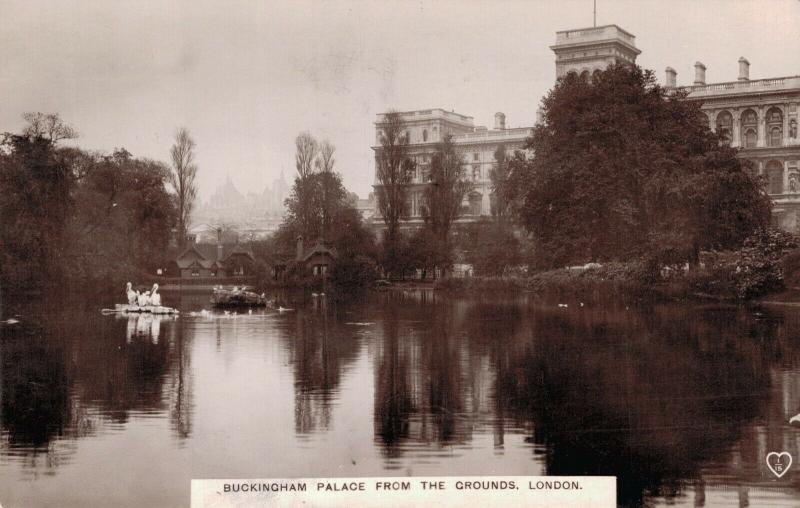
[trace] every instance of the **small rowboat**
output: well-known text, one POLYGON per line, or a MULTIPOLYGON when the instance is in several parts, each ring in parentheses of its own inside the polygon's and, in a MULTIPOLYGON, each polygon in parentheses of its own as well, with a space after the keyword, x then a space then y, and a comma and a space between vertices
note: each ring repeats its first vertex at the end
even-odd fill
POLYGON ((179 314, 178 310, 170 307, 162 306, 142 306, 126 304, 116 304, 114 309, 105 308, 100 311, 107 314, 110 313, 140 313, 163 314, 179 314))

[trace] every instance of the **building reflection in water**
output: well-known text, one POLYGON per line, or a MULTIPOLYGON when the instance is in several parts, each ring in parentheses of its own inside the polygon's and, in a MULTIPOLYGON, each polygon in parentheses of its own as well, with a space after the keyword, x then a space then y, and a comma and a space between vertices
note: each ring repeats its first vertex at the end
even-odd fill
MULTIPOLYGON (((710 492, 732 492, 744 502, 765 494, 761 490, 776 487, 763 461, 768 451, 785 450, 800 458, 797 430, 788 427, 788 418, 799 410, 798 348, 789 342, 781 318, 758 318, 744 309, 658 306, 639 312, 624 307, 570 311, 540 303, 521 305, 519 301, 440 299, 421 305, 422 298, 388 294, 381 310, 376 354, 374 410, 375 437, 388 459, 387 468, 397 467, 396 459, 422 445, 470 443, 474 429, 491 424, 496 449, 503 450, 506 426, 531 430, 526 441, 542 452, 546 473, 556 475, 618 475, 620 503, 637 507, 649 499, 673 499, 690 494, 697 506, 703 506, 710 492)), ((797 483, 787 476, 783 488, 797 483)))

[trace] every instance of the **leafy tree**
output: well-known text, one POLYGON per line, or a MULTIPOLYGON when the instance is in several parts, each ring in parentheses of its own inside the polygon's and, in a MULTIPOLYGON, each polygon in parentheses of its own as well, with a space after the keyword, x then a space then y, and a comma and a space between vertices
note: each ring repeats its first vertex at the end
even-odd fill
POLYGON ((372 234, 365 227, 350 195, 343 185, 339 174, 331 171, 309 174, 305 179, 296 178, 290 195, 286 202, 286 217, 274 239, 276 251, 285 253, 294 252, 297 237, 302 236, 307 245, 321 238, 333 246, 341 257, 352 257, 359 255, 374 256, 372 234), (329 218, 329 225, 323 238, 323 221, 325 212, 329 218))
POLYGON ((451 135, 446 135, 441 143, 437 147, 431 159, 430 174, 430 183, 426 187, 424 193, 424 203, 422 212, 425 222, 425 230, 430 233, 428 253, 426 257, 429 265, 446 270, 452 263, 452 243, 450 237, 450 231, 454 222, 460 214, 462 202, 466 194, 473 189, 473 184, 464 178, 464 173, 462 157, 456 150, 451 135), (438 250, 435 254, 430 249, 438 250))
POLYGON ((380 145, 376 152, 376 162, 378 186, 376 186, 377 204, 387 229, 384 239, 384 260, 389 263, 385 268, 391 272, 396 269, 395 262, 398 258, 392 254, 397 252, 397 247, 400 220, 406 216, 408 185, 411 181, 414 169, 414 163, 408 155, 408 145, 409 141, 405 133, 405 125, 399 112, 391 111, 385 114, 384 121, 380 124, 379 141, 380 145))
POLYGON ((463 162, 461 155, 457 153, 451 135, 446 135, 431 158, 430 183, 425 189, 424 198, 423 215, 430 230, 441 240, 446 242, 453 223, 461 212, 461 205, 465 195, 473 189, 473 184, 464 178, 463 162))
POLYGON ((524 263, 524 257, 522 251, 522 243, 514 234, 512 230, 503 223, 496 221, 483 220, 468 226, 459 241, 459 245, 465 254, 466 261, 472 265, 477 276, 503 276, 507 271, 524 263))
POLYGON ((61 275, 60 255, 65 245, 64 224, 72 209, 72 192, 75 182, 69 167, 57 152, 54 141, 36 134, 28 135, 16 135, 6 134, 0 152, 0 210, 0 274, 7 288, 39 287, 44 281, 58 279, 61 275))
POLYGON ((66 250, 71 277, 76 279, 117 281, 135 276, 139 272, 154 273, 157 268, 165 266, 172 253, 169 248, 171 232, 179 217, 175 202, 165 188, 170 169, 164 164, 146 159, 137 159, 124 149, 118 149, 111 155, 85 155, 92 160, 76 187, 74 211, 68 223, 69 246, 66 250))
POLYGON ((518 193, 520 218, 536 239, 541 266, 554 266, 591 261, 626 260, 644 256, 662 262, 696 260, 700 249, 736 248, 753 231, 768 222, 770 202, 759 180, 750 176, 745 163, 709 129, 697 102, 684 100, 685 94, 668 91, 658 85, 652 73, 635 66, 617 65, 588 77, 570 73, 561 78, 543 101, 543 122, 536 127, 526 146, 536 154, 531 158, 517 156, 509 161, 510 185, 518 193))

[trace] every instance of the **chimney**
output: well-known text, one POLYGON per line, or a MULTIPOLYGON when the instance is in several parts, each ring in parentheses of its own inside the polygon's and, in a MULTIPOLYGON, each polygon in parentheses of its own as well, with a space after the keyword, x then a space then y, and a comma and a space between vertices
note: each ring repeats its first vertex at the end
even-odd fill
POLYGON ((694 64, 695 70, 695 76, 694 85, 705 85, 706 83, 705 70, 706 72, 706 66, 702 63, 698 61, 694 64))
POLYGON ((677 86, 676 81, 677 73, 674 69, 670 67, 666 67, 665 71, 666 75, 666 79, 665 86, 668 87, 673 87, 673 88, 677 86))
POLYGON ((296 251, 296 261, 302 261, 304 252, 303 239, 303 238, 300 234, 297 238, 296 251))
POLYGON ((739 72, 738 81, 749 81, 749 68, 750 64, 748 60, 744 57, 740 57, 738 61, 739 65, 739 72))
POLYGON ((222 232, 222 228, 218 228, 216 229, 217 235, 217 260, 222 260, 223 256, 222 232))
POLYGON ((497 112, 494 116, 494 129, 497 130, 505 130, 505 114, 501 112, 497 112))

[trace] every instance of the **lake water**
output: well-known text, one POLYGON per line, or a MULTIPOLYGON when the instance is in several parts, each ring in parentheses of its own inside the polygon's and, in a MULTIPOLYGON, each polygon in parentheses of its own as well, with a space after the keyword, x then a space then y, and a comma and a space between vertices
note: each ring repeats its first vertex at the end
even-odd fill
POLYGON ((569 302, 568 309, 530 296, 451 297, 430 291, 390 291, 343 303, 316 297, 284 302, 293 312, 258 311, 251 314, 199 314, 209 295, 164 295, 165 304, 181 307, 180 318, 100 315, 97 306, 5 301, 0 320, 18 315, 19 324, 0 324, 0 503, 6 507, 188 507, 190 478, 244 478, 490 475, 617 475, 618 497, 623 506, 797 506, 800 502, 800 463, 777 480, 764 461, 770 451, 787 451, 800 462, 800 427, 789 426, 789 417, 800 412, 800 308, 745 308, 693 305, 626 306, 569 302))

